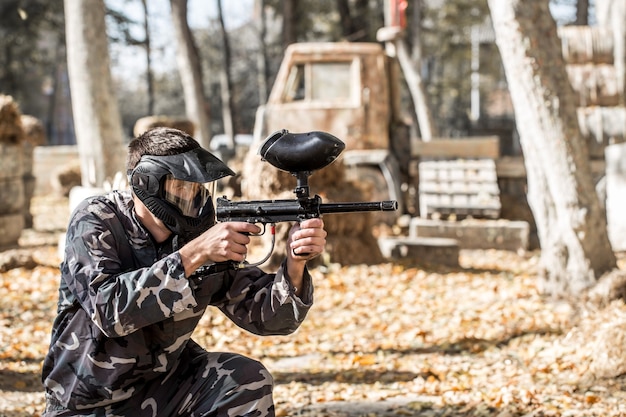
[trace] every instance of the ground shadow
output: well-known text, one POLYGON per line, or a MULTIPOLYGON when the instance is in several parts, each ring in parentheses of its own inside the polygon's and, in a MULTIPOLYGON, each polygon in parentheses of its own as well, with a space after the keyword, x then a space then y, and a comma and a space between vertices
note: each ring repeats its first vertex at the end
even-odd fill
POLYGON ((41 380, 41 376, 39 373, 31 372, 20 372, 4 369, 0 369, 0 391, 29 392, 42 392, 43 388, 41 380))
POLYGON ((378 382, 382 383, 405 382, 409 382, 420 376, 426 378, 432 374, 429 372, 417 373, 401 371, 387 370, 379 370, 346 369, 335 371, 291 371, 287 372, 281 371, 272 371, 275 383, 280 384, 286 384, 292 382, 299 382, 314 385, 321 385, 330 381, 335 382, 341 382, 351 384, 372 384, 378 382))
MULTIPOLYGON (((314 404, 295 410, 290 410, 289 415, 295 417, 368 417, 372 416, 381 417, 413 416, 428 417, 442 416, 471 417, 499 415, 500 410, 494 407, 488 407, 483 404, 465 405, 456 405, 448 404, 444 406, 436 406, 428 401, 417 397, 413 399, 407 398, 403 400, 391 401, 355 401, 346 402, 340 401, 321 404, 314 404)), ((524 411, 517 412, 507 410, 507 416, 512 417, 526 415, 524 411)))

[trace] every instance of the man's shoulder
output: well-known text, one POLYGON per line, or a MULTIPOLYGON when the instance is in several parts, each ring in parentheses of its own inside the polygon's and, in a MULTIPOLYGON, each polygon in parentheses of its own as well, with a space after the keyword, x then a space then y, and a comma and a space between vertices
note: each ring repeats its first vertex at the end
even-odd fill
POLYGON ((78 218, 91 215, 103 220, 107 220, 116 217, 130 217, 130 206, 131 198, 129 192, 119 191, 112 191, 105 194, 90 196, 79 203, 76 207, 73 217, 78 218))

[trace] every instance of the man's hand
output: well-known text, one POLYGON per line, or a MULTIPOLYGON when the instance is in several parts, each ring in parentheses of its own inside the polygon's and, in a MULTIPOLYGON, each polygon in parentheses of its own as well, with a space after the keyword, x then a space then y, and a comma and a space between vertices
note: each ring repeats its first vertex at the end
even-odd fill
POLYGON ((294 224, 289 233, 289 237, 287 243, 287 271, 290 279, 296 290, 298 297, 301 293, 304 270, 307 261, 318 256, 324 251, 327 233, 324 229, 324 224, 322 218, 313 218, 294 224))
POLYGON ((326 242, 326 232, 323 228, 324 226, 322 218, 313 218, 294 224, 289 233, 289 238, 287 243, 288 253, 288 257, 296 261, 306 262, 308 260, 312 259, 321 254, 324 250, 326 242))
POLYGON ((179 250, 185 270, 186 275, 189 276, 199 267, 209 262, 215 263, 227 261, 243 262, 247 254, 247 246, 250 242, 249 234, 257 234, 261 232, 261 228, 254 224, 243 222, 226 222, 222 223, 217 223, 199 236, 184 246, 179 250))

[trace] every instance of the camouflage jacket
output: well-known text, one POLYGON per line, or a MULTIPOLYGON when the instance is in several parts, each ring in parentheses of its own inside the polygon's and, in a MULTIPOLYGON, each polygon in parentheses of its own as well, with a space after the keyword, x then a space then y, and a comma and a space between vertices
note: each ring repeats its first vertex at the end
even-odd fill
POLYGON ((42 377, 48 396, 53 396, 62 406, 72 409, 99 407, 129 398, 148 381, 166 375, 184 349, 207 306, 216 306, 241 328, 259 335, 288 334, 296 330, 312 305, 313 291, 310 275, 306 271, 302 298, 295 296, 293 287, 287 278, 284 263, 275 274, 268 274, 257 268, 211 270, 186 278, 178 251, 173 251, 171 243, 158 246, 135 216, 130 192, 114 192, 104 196, 93 197, 81 203, 74 211, 67 231, 65 257, 61 265, 58 311, 53 327, 50 348, 44 362, 42 377))

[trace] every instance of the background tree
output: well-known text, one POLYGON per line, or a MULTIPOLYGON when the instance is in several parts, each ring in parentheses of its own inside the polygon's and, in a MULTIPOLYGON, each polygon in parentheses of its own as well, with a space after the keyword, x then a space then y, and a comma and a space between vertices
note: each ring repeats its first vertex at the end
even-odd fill
POLYGON ((73 131, 67 131, 63 129, 64 122, 56 112, 64 105, 61 94, 63 87, 61 80, 66 68, 63 10, 63 2, 50 2, 43 0, 3 0, 0 4, 0 84, 0 93, 12 96, 19 105, 22 113, 37 117, 45 125, 48 142, 54 144, 73 140, 73 131))
POLYGON ((266 9, 265 0, 255 0, 255 17, 254 22, 258 32, 258 49, 256 53, 257 61, 257 78, 259 101, 260 104, 266 103, 269 93, 268 57, 266 43, 267 27, 266 18, 266 9))
MULTIPOLYGON (((147 0, 140 0, 142 15, 139 21, 133 19, 123 12, 112 8, 107 8, 107 16, 111 24, 108 27, 109 42, 113 45, 118 45, 119 48, 134 47, 138 47, 144 50, 145 56, 145 78, 146 84, 145 93, 141 95, 145 100, 145 111, 138 111, 142 116, 154 114, 155 102, 154 79, 152 61, 152 46, 150 30, 150 20, 147 0), (143 32, 143 38, 139 38, 133 35, 133 29, 140 25, 143 32)), ((121 119, 125 122, 125 116, 121 119)))
POLYGON ((374 42, 376 39, 376 30, 380 28, 382 24, 382 4, 376 4, 376 7, 371 7, 369 0, 358 0, 351 2, 347 0, 337 0, 337 9, 339 16, 339 25, 341 29, 341 36, 343 40, 354 42, 374 42))
POLYGON ((187 0, 170 0, 176 45, 176 55, 185 101, 185 108, 188 119, 195 123, 196 130, 194 136, 203 147, 208 147, 211 136, 208 104, 205 97, 203 83, 203 76, 197 48, 187 22, 187 0))
POLYGON ((283 38, 283 48, 285 48, 289 45, 298 41, 298 34, 299 8, 300 3, 296 0, 283 0, 283 38))
POLYGON ((589 0, 577 0, 576 14, 576 18, 575 25, 589 25, 589 0))
POLYGON ((594 285, 600 276, 616 267, 616 260, 608 238, 606 216, 597 196, 592 181, 587 145, 581 135, 576 114, 576 100, 566 72, 555 22, 550 14, 548 1, 523 2, 519 0, 488 0, 496 36, 496 41, 501 54, 515 110, 515 115, 526 167, 528 186, 528 201, 536 221, 541 248, 542 272, 547 291, 556 294, 576 294, 594 285))
POLYGON ((147 0, 141 0, 144 13, 143 23, 145 36, 143 44, 146 56, 146 70, 147 102, 147 114, 150 115, 154 114, 154 105, 155 99, 153 74, 151 58, 151 41, 149 20, 148 5, 147 0))
POLYGON ((80 160, 82 181, 83 186, 102 186, 105 180, 112 180, 117 172, 124 171, 123 135, 117 101, 113 93, 105 21, 105 8, 103 0, 65 0, 66 37, 68 68, 71 90, 73 114, 80 160))
MULTIPOLYGON (((221 104, 224 133, 229 140, 229 148, 234 150, 235 145, 234 134, 235 136, 233 117, 233 103, 232 94, 233 86, 230 74, 231 62, 231 50, 228 35, 225 27, 221 0, 216 0, 218 11, 218 19, 220 28, 222 44, 222 58, 220 61, 220 81, 222 105, 221 104)), ((227 158, 233 155, 222 155, 227 158)))

